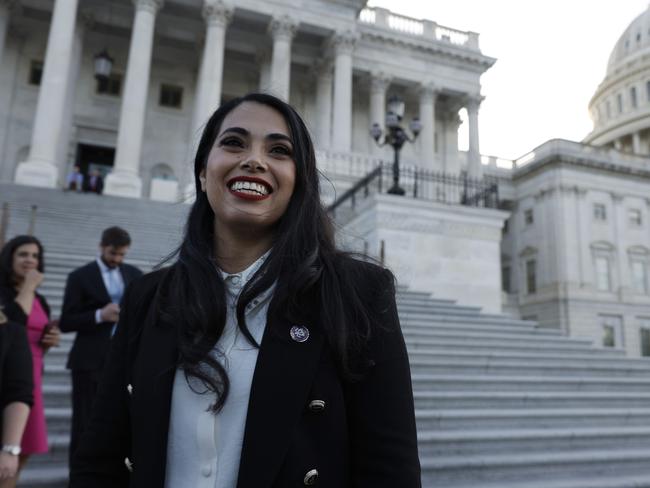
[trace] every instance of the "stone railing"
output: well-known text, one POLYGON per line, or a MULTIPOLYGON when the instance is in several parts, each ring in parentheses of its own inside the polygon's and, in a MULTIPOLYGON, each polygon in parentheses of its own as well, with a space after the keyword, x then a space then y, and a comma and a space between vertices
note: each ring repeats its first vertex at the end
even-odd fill
POLYGON ((569 158, 599 166, 606 165, 614 169, 618 168, 625 171, 634 170, 650 171, 650 159, 645 156, 624 153, 611 148, 604 148, 561 139, 552 139, 539 146, 532 151, 514 161, 514 169, 519 170, 533 163, 547 160, 551 158, 569 158))
POLYGON ((319 170, 324 173, 330 175, 334 175, 345 176, 357 179, 366 175, 379 165, 383 161, 379 158, 369 154, 348 152, 340 152, 325 150, 316 150, 316 156, 319 170))
POLYGON ((427 39, 464 47, 472 50, 479 51, 479 34, 474 32, 462 31, 437 24, 436 22, 424 19, 417 19, 394 13, 386 9, 376 7, 374 8, 366 8, 361 11, 359 17, 359 21, 364 24, 369 24, 373 26, 416 36, 421 36, 427 39))

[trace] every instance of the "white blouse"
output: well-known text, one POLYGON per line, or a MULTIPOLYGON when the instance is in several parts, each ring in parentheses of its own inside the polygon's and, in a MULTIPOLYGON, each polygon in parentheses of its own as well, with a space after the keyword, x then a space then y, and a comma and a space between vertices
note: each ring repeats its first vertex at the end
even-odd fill
MULTIPOLYGON (((221 272, 225 282, 228 302, 226 324, 222 335, 211 353, 226 369, 230 382, 230 391, 222 410, 215 415, 208 408, 216 401, 213 393, 199 394, 206 389, 197 378, 190 377, 191 388, 181 368, 176 371, 173 388, 168 439, 165 488, 236 488, 251 385, 259 350, 251 345, 236 325, 236 302, 242 289, 268 256, 268 252, 247 269, 234 275, 221 272)), ((245 312, 247 325, 253 337, 260 345, 266 324, 267 312, 274 288, 273 286, 249 303, 245 312)))

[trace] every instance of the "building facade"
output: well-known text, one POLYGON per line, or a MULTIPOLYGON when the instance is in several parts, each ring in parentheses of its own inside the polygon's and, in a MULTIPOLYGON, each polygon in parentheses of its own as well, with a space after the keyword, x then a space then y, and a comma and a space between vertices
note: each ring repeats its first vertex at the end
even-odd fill
MULTIPOLYGON (((411 19, 380 8, 366 8, 366 0, 240 0, 231 3, 221 0, 0 0, 0 181, 60 188, 74 164, 85 172, 97 168, 107 175, 106 194, 175 201, 191 181, 192 151, 204 122, 222 101, 253 91, 267 91, 288 100, 302 113, 315 138, 319 167, 326 177, 322 190, 328 202, 393 155, 389 149, 378 147, 367 132, 372 124, 384 122, 387 97, 394 94, 406 101, 406 120, 419 116, 423 129, 415 144, 404 146, 403 165, 450 175, 489 176, 498 180, 501 209, 511 212, 502 233, 499 264, 498 227, 504 213, 445 211, 448 206, 404 205, 390 229, 370 229, 367 217, 357 247, 361 250, 391 258, 424 289, 433 290, 439 296, 485 306, 487 296, 498 298, 499 267, 501 272, 503 310, 515 316, 537 320, 543 326, 561 328, 571 335, 590 338, 601 346, 625 349, 630 356, 650 355, 650 86, 650 14, 646 11, 633 22, 613 49, 606 77, 589 104, 595 127, 582 143, 552 140, 506 166, 480 156, 479 135, 480 77, 496 60, 481 53, 478 34, 441 26, 431 20, 411 19), (115 61, 109 79, 95 79, 94 58, 105 49, 115 61), (459 110, 468 110, 469 151, 458 151, 459 110), (423 281, 479 276, 474 288, 457 279, 453 286, 429 286, 423 281), (468 256, 483 258, 481 271, 459 256, 458 245, 449 240, 461 236, 468 256), (480 252, 494 246, 494 259, 480 252), (405 231, 411 232, 410 247, 405 244, 405 231), (433 241, 439 252, 424 249, 433 241)), ((373 216, 384 215, 391 200, 383 198, 373 216)))
POLYGON ((469 171, 480 174, 478 119, 481 74, 496 61, 480 53, 477 33, 459 31, 428 21, 406 18, 382 9, 366 9, 364 0, 313 0, 296 5, 293 0, 227 2, 220 0, 73 0, 46 2, 35 0, 0 0, 0 107, 0 179, 50 187, 62 185, 67 172, 77 163, 85 171, 97 167, 107 174, 106 194, 151 198, 176 198, 169 188, 187 183, 193 146, 208 116, 222 101, 252 91, 268 91, 288 100, 304 115, 319 149, 319 164, 328 176, 344 180, 365 174, 381 158, 390 158, 385 149, 377 148, 367 132, 374 121, 383 124, 387 94, 397 94, 406 101, 406 118, 419 116, 424 127, 417 145, 404 149, 405 161, 439 171, 459 172, 469 159, 469 171), (470 134, 469 157, 458 153, 459 108, 468 110, 470 134), (105 49, 115 61, 109 80, 94 80, 94 57, 105 49))

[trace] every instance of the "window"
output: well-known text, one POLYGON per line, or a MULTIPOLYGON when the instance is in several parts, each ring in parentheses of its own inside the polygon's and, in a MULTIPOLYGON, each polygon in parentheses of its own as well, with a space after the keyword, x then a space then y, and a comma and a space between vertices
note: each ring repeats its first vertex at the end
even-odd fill
POLYGON ((510 278, 511 270, 510 266, 505 266, 503 267, 502 268, 502 290, 507 293, 511 293, 511 283, 510 278))
POLYGON ((43 62, 39 61, 32 60, 30 66, 29 79, 28 81, 30 85, 40 86, 41 82, 42 75, 43 69, 43 62))
POLYGON ((649 101, 650 103, 650 81, 647 81, 646 84, 646 95, 647 101, 649 101))
POLYGON ((634 290, 638 293, 643 294, 648 294, 647 265, 645 261, 639 260, 633 260, 631 263, 633 283, 634 290))
POLYGON ((505 235, 509 233, 509 219, 506 219, 504 222, 502 232, 503 235, 505 235))
POLYGON ((595 261, 596 263, 596 273, 597 289, 601 291, 610 291, 611 287, 610 274, 610 268, 609 259, 605 257, 597 257, 595 261))
POLYGON ((650 356, 650 318, 646 319, 641 319, 640 336, 640 342, 641 356, 648 357, 650 356))
POLYGON ((628 212, 628 221, 630 226, 636 227, 640 227, 642 224, 642 214, 640 209, 629 209, 628 212))
POLYGON ((536 260, 532 259, 526 261, 526 277, 527 293, 530 294, 536 293, 536 288, 537 283, 536 276, 536 260))
POLYGON ((607 220, 607 216, 606 207, 604 204, 597 203, 595 204, 594 205, 594 219, 600 221, 605 221, 607 220))
POLYGON ((524 220, 526 225, 532 225, 534 222, 534 218, 533 209, 528 209, 524 211, 524 220))
POLYGON ((618 112, 619 114, 623 112, 623 99, 622 94, 618 94, 617 97, 617 102, 618 112))
POLYGON ((637 106, 637 96, 636 87, 631 87, 630 92, 631 107, 636 108, 637 106))
MULTIPOLYGON (((612 117, 611 106, 611 104, 609 100, 606 103, 606 109, 607 117, 610 118, 612 117)), ((649 86, 648 99, 650 102, 650 83, 649 81, 649 86)))
POLYGON ((122 79, 122 75, 113 73, 107 78, 101 78, 96 81, 96 93, 110 96, 119 97, 121 93, 122 79))
POLYGON ((638 44, 641 40, 641 34, 639 31, 636 35, 636 40, 638 44))
POLYGON ((165 107, 176 108, 180 109, 182 106, 182 102, 183 88, 179 86, 170 85, 162 84, 160 90, 159 105, 165 107))
POLYGON ((623 347, 622 324, 622 317, 614 315, 600 315, 599 317, 602 330, 602 347, 623 347))

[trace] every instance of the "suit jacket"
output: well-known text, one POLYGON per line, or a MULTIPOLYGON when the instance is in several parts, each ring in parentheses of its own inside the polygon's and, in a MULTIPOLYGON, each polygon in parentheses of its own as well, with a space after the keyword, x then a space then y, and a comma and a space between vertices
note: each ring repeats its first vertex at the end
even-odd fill
MULTIPOLYGON (((0 413, 11 402, 21 402, 31 406, 33 402, 33 390, 32 357, 28 342, 26 329, 24 325, 10 320, 4 323, 0 323, 0 413)), ((0 435, 2 431, 2 422, 0 422, 0 435)))
MULTIPOLYGON (((23 325, 26 325, 28 316, 23 310, 21 306, 15 301, 17 294, 16 290, 12 287, 4 286, 0 286, 0 303, 3 307, 3 311, 9 320, 17 322, 23 325)), ((48 318, 50 317, 51 309, 45 297, 37 292, 36 291, 35 297, 40 303, 48 318)))
POLYGON ((86 192, 94 192, 100 194, 103 192, 104 182, 103 184, 103 179, 101 175, 100 175, 95 178, 94 189, 92 185, 92 176, 86 176, 84 179, 83 190, 86 192))
MULTIPOLYGON (((95 260, 70 273, 67 279, 59 326, 63 332, 78 332, 67 360, 67 368, 71 370, 100 372, 103 368, 110 346, 113 323, 109 322, 95 323, 95 311, 110 303, 111 299, 105 286, 99 266, 95 260)), ((127 264, 121 264, 120 271, 126 287, 135 278, 143 274, 138 268, 127 264)))
MULTIPOLYGON (((269 315, 252 382, 239 470, 238 488, 282 488, 303 486, 305 475, 314 468, 319 472, 318 486, 324 488, 420 488, 420 475, 409 364, 396 310, 392 277, 378 267, 361 263, 358 285, 377 314, 368 351, 374 365, 361 381, 351 383, 341 379, 319 320, 319 302, 314 297, 302 305, 306 315, 299 320, 310 330, 309 339, 302 343, 292 340, 289 333, 292 323, 286 319, 269 315), (313 412, 308 405, 314 399, 323 399, 327 403, 323 411, 313 412)), ((163 488, 166 468, 167 441, 173 383, 179 353, 173 326, 163 326, 147 307, 161 278, 162 270, 139 279, 126 295, 118 329, 93 409, 93 416, 72 462, 70 488, 163 488), (125 457, 132 464, 130 472, 125 466, 125 457)))

